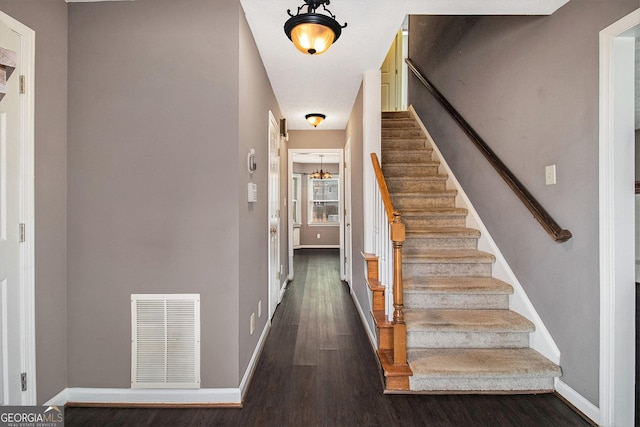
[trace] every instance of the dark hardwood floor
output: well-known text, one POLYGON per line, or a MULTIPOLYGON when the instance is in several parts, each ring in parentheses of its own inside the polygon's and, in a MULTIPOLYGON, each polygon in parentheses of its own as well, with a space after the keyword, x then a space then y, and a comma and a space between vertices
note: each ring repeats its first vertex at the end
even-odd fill
POLYGON ((383 395, 376 359, 346 285, 339 280, 338 252, 329 250, 304 250, 295 255, 295 280, 291 282, 277 311, 242 409, 133 409, 111 408, 66 408, 66 426, 361 426, 519 426, 585 426, 590 425, 553 394, 525 395, 383 395))

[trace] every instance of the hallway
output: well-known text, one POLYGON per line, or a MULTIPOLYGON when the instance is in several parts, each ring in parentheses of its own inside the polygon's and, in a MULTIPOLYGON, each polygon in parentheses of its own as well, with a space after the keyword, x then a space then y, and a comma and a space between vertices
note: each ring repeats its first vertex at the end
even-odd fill
POLYGON ((553 394, 535 395, 383 395, 376 359, 346 285, 339 281, 339 259, 337 250, 315 250, 296 251, 295 262, 295 280, 290 283, 282 301, 275 314, 273 324, 242 409, 214 409, 208 408, 184 409, 66 408, 66 426, 181 426, 186 425, 213 426, 503 426, 585 426, 590 425, 553 394))

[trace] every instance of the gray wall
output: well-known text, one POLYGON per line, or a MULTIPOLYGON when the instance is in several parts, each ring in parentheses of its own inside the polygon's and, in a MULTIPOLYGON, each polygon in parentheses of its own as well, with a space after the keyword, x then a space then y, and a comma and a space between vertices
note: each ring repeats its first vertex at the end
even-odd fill
MULTIPOLYGON (((363 175, 363 90, 361 86, 355 101, 346 129, 346 135, 351 147, 351 214, 352 250, 351 256, 352 264, 352 289, 364 313, 368 314, 370 310, 370 292, 366 284, 365 275, 366 266, 361 254, 364 250, 364 217, 363 196, 364 192, 363 175)), ((366 316, 370 330, 374 330, 373 320, 371 316, 366 316)))
POLYGON ((35 228, 35 273, 37 401, 44 403, 67 386, 67 335, 66 326, 67 246, 66 203, 67 193, 66 184, 67 146, 67 6, 64 0, 39 1, 33 0, 0 0, 0 9, 36 32, 35 107, 35 228))
POLYGON ((595 1, 573 0, 550 17, 410 17, 409 55, 470 123, 557 221, 574 234, 570 241, 560 244, 551 239, 460 131, 411 75, 409 85, 409 102, 414 105, 520 281, 561 350, 562 380, 593 403, 598 405, 599 339, 598 199, 598 32, 639 6, 637 1, 595 1), (544 166, 557 164, 558 185, 544 186, 544 166))
POLYGON ((638 130, 635 130, 635 179, 636 181, 640 181, 640 130, 636 129, 638 130))
MULTIPOLYGON (((236 314, 239 326, 239 372, 240 378, 244 373, 268 319, 268 252, 269 248, 268 201, 269 142, 268 138, 269 122, 268 110, 272 112, 279 126, 281 114, 253 38, 241 9, 240 26, 240 63, 239 94, 240 128, 237 158, 237 184, 239 197, 238 204, 238 214, 240 219, 239 240, 239 308, 236 314), (258 203, 247 203, 247 182, 256 182, 258 189, 258 203), (247 153, 252 147, 256 150, 257 171, 250 175, 247 169, 247 153), (250 336, 250 313, 256 313, 256 332, 250 336), (262 316, 257 318, 258 301, 262 301, 262 316)), ((281 221, 280 263, 283 267, 283 278, 288 277, 287 246, 287 214, 282 214, 281 221)), ((280 197, 280 212, 287 212, 283 201, 286 195, 286 155, 281 158, 281 178, 280 193, 285 195, 280 197)), ((222 215, 234 215, 230 211, 222 215)))
POLYGON ((239 304, 240 200, 246 196, 237 182, 239 174, 239 109, 239 62, 240 7, 237 1, 191 0, 188 7, 172 0, 139 0, 132 2, 76 3, 69 5, 68 269, 68 358, 70 387, 130 387, 130 293, 201 293, 202 387, 236 387, 239 382, 239 334, 237 321, 239 304))

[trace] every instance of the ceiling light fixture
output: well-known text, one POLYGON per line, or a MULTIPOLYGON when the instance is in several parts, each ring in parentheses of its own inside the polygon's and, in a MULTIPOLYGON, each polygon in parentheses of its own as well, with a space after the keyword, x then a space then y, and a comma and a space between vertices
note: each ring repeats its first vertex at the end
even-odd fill
POLYGON ((290 17, 284 24, 284 30, 289 39, 291 40, 297 49, 306 54, 314 55, 323 53, 341 36, 341 29, 346 27, 347 23, 341 25, 336 21, 336 17, 325 6, 330 4, 330 0, 304 0, 305 4, 299 6, 295 15, 292 14, 290 9, 286 10, 290 17), (316 13, 318 6, 322 6, 327 15, 316 13), (307 7, 307 13, 300 13, 305 6, 307 7))
POLYGON ((308 123, 314 127, 316 127, 322 123, 326 117, 324 114, 316 113, 311 113, 306 115, 305 114, 305 118, 308 122, 308 123))
POLYGON ((331 173, 327 171, 323 171, 323 165, 322 160, 324 156, 323 155, 319 155, 321 162, 321 167, 319 171, 312 172, 309 176, 309 178, 314 179, 327 179, 332 178, 332 177, 331 173))

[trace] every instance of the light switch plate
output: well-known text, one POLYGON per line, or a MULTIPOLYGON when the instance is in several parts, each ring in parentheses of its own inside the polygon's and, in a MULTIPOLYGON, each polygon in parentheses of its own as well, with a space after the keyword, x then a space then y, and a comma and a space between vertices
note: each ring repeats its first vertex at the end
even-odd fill
POLYGON ((556 184, 556 165, 550 165, 545 167, 545 181, 546 185, 552 185, 556 184))

